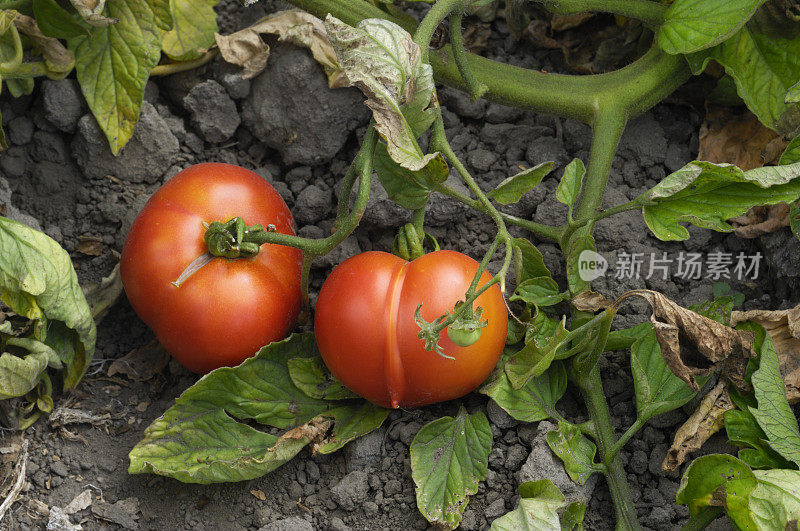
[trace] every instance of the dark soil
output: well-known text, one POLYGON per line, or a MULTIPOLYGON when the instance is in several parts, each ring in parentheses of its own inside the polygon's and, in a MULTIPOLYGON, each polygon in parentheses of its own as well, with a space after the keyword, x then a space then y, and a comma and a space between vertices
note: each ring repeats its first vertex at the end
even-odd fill
MULTIPOLYGON (((70 517, 85 528, 277 530, 300 529, 428 529, 428 524, 416 509, 408 447, 418 429, 426 422, 456 412, 460 404, 487 413, 494 437, 488 477, 470 501, 461 529, 486 529, 493 519, 516 507, 519 482, 549 476, 573 498, 588 500, 586 529, 612 529, 613 511, 605 481, 597 477, 581 488, 572 484, 543 441, 548 424, 519 424, 480 394, 414 411, 393 411, 384 427, 331 456, 312 456, 307 451, 266 477, 244 483, 196 486, 156 476, 128 476, 127 455, 147 427, 196 377, 174 362, 146 383, 108 375, 109 362, 154 340, 123 298, 99 325, 96 358, 77 391, 56 398, 56 408, 76 408, 99 417, 95 422, 57 427, 43 419, 23 434, 0 432, 0 448, 23 439, 29 441, 30 457, 24 490, 0 529, 45 529, 53 507, 62 508, 83 490, 91 489, 94 504, 70 517)), ((153 191, 182 168, 203 161, 227 162, 251 168, 272 183, 293 210, 300 235, 319 238, 331 231, 339 182, 354 155, 369 116, 356 89, 328 90, 323 72, 304 50, 276 45, 266 72, 252 81, 241 80, 235 69, 216 61, 200 70, 150 81, 137 133, 118 158, 112 157, 73 80, 44 81, 30 97, 0 100, 3 122, 12 146, 0 156, 0 207, 9 216, 43 230, 70 251, 82 282, 97 281, 113 269, 130 223, 153 191)), ((462 93, 440 88, 448 139, 487 190, 524 166, 554 159, 560 169, 507 211, 539 222, 562 223, 566 209, 552 197, 564 166, 573 156, 588 160, 591 132, 583 124, 479 101, 473 103, 462 93)), ((766 261, 756 281, 730 283, 747 296, 746 307, 784 308, 797 303, 800 274, 798 241, 785 230, 753 241, 694 229, 687 243, 663 243, 650 236, 639 213, 632 212, 599 222, 595 237, 601 253, 614 265, 620 251, 650 253, 762 251, 766 261)), ((614 164, 606 200, 609 206, 631 199, 696 156, 701 113, 677 100, 656 107, 630 124, 614 164)), ((676 428, 685 420, 692 404, 654 419, 621 452, 642 523, 650 529, 678 529, 689 514, 673 502, 681 473, 665 475, 660 466, 676 428)), ((311 291, 315 293, 333 265, 354 254, 373 249, 390 250, 395 231, 409 215, 390 201, 376 180, 362 225, 342 246, 314 265, 311 291)), ((426 225, 443 246, 481 258, 493 235, 491 220, 441 196, 434 196, 429 204, 426 225)), ((616 427, 622 431, 636 418, 628 354, 619 351, 600 362, 616 427)), ((685 306, 711 298, 712 280, 618 280, 609 275, 594 282, 592 287, 610 297, 639 286, 657 289, 685 306)), ((502 19, 492 23, 489 45, 504 61, 550 71, 562 68, 560 54, 508 38, 502 19)), ((220 6, 223 33, 247 25, 279 3, 263 2, 246 10, 229 1, 220 6)), ((536 242, 559 282, 564 282, 562 259, 553 243, 536 242)), ((629 304, 618 317, 619 328, 636 324, 650 315, 646 306, 629 304)), ((569 418, 586 420, 577 393, 571 389, 559 405, 569 418)), ((731 451, 720 436, 711 440, 704 451, 731 451)))

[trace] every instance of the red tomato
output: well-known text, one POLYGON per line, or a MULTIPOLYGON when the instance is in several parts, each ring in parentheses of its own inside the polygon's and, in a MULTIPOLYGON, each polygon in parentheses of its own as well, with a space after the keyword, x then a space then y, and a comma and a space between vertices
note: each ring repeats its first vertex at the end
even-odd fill
POLYGON ((302 255, 297 249, 264 243, 255 257, 230 259, 216 257, 198 270, 179 287, 172 284, 192 261, 208 251, 204 242, 205 224, 241 216, 248 226, 274 224, 278 232, 294 235, 292 215, 279 194, 260 176, 249 170, 229 164, 203 163, 185 169, 170 180, 153 195, 135 220, 126 239, 121 258, 121 277, 129 301, 141 319, 153 329, 162 345, 184 366, 195 372, 204 373, 219 367, 237 365, 267 343, 284 338, 294 325, 301 306, 301 273, 302 255))
MULTIPOLYGON (((497 363, 505 342, 508 324, 507 311, 499 286, 493 286, 478 298, 475 305, 483 307, 483 319, 488 319, 488 325, 481 329, 481 339, 467 347, 458 347, 442 332, 439 342, 445 354, 456 359, 448 359, 424 348, 414 316, 417 306, 422 303, 421 315, 429 322, 452 309, 457 301, 462 300, 478 268, 478 262, 458 252, 444 250, 426 254, 410 263, 385 252, 366 252, 352 257, 335 268, 322 287, 317 301, 315 315, 315 334, 322 357, 334 376, 353 391, 374 403, 386 407, 414 407, 457 398, 473 390, 487 378, 497 363)), ((481 286, 492 278, 485 271, 481 278, 481 286)))

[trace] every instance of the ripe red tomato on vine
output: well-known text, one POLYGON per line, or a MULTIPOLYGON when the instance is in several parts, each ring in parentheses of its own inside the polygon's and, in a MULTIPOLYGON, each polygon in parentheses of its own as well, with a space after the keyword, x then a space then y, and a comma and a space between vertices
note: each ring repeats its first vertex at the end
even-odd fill
MULTIPOLYGON (((430 253, 410 262, 388 253, 376 251, 362 253, 347 260, 335 268, 324 284, 317 300, 315 314, 315 334, 322 357, 332 374, 351 390, 378 405, 386 407, 414 407, 457 398, 473 390, 485 380, 496 365, 505 343, 508 324, 507 310, 499 286, 494 285, 477 298, 474 305, 483 308, 482 316, 489 323, 480 330, 480 338, 468 346, 457 346, 446 333, 442 333, 439 342, 443 355, 424 349, 424 341, 418 337, 420 329, 415 320, 416 309, 421 304, 421 316, 429 322, 449 311, 464 297, 478 269, 478 262, 458 252, 444 250, 430 253)), ((483 272, 479 287, 489 281, 492 275, 483 272)))
MULTIPOLYGON (((194 261, 208 252, 209 246, 204 238, 213 222, 226 222, 238 217, 249 227, 258 224, 285 234, 294 234, 292 215, 282 198, 263 178, 251 171, 237 166, 219 163, 204 163, 192 166, 178 173, 154 194, 134 221, 123 248, 121 260, 121 277, 129 301, 139 316, 156 334, 160 342, 182 365, 195 372, 204 373, 219 367, 237 365, 264 345, 283 338, 291 331, 301 307, 301 275, 302 255, 298 249, 273 244, 249 245, 256 250, 238 258, 210 257, 178 286, 174 283, 194 261)), ((236 226, 229 223, 228 231, 215 234, 223 238, 236 238, 236 226)))

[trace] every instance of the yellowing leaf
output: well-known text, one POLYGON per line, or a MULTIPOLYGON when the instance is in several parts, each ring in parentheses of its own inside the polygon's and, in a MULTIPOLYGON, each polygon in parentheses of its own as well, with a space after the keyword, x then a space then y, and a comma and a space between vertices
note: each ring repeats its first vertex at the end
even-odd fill
POLYGON ((162 51, 172 59, 178 61, 186 61, 199 58, 203 50, 207 49, 214 44, 214 37, 218 28, 214 8, 219 0, 169 0, 169 6, 173 21, 172 28, 162 34, 162 51))

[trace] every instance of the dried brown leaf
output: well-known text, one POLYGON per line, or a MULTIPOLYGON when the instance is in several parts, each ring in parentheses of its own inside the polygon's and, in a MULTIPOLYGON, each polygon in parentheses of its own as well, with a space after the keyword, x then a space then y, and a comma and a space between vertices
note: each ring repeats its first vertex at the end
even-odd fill
POLYGON ((90 489, 86 489, 74 497, 70 503, 65 506, 63 510, 65 514, 70 515, 85 509, 92 504, 92 494, 90 489))
POLYGON ((720 380, 714 388, 705 396, 696 410, 676 432, 673 442, 662 464, 662 470, 669 472, 674 471, 684 462, 688 454, 700 448, 710 437, 724 427, 724 412, 734 408, 729 395, 724 381, 720 380))
POLYGON ((51 73, 66 75, 72 70, 75 64, 75 57, 72 51, 68 50, 58 39, 45 36, 39 28, 34 18, 19 14, 14 21, 14 23, 18 30, 29 38, 40 51, 47 67, 51 73))
POLYGON ((743 238, 750 239, 769 233, 790 225, 790 205, 783 203, 780 204, 754 207, 744 214, 732 219, 736 235, 743 238))
POLYGON ((488 48, 488 41, 491 35, 491 28, 489 24, 485 23, 479 23, 477 24, 471 24, 466 27, 463 32, 463 43, 465 48, 469 51, 476 54, 480 54, 488 48))
POLYGON ((651 319, 665 362, 673 373, 688 384, 695 391, 699 390, 693 376, 706 374, 718 371, 739 389, 748 391, 749 387, 744 376, 749 358, 756 357, 753 348, 753 335, 751 331, 737 330, 682 307, 657 292, 649 290, 633 290, 624 294, 614 302, 616 307, 622 300, 635 295, 646 299, 653 310, 651 319))
POLYGON ((90 424, 96 427, 103 427, 108 426, 111 422, 111 417, 109 413, 105 413, 101 415, 96 415, 89 412, 77 409, 65 407, 60 407, 54 410, 48 418, 48 420, 52 427, 57 428, 73 424, 90 424))
POLYGON ((76 250, 81 253, 90 256, 98 256, 102 255, 103 249, 102 242, 102 238, 94 236, 82 235, 78 237, 78 242, 76 246, 76 250))
POLYGON ((779 360, 779 366, 786 388, 787 399, 792 403, 800 402, 800 304, 793 309, 773 311, 763 310, 735 311, 731 313, 731 325, 747 321, 755 322, 763 326, 773 340, 779 360))
POLYGON ((593 17, 594 13, 576 13, 565 15, 554 14, 551 19, 550 24, 553 31, 562 31, 578 27, 593 17))
POLYGON ((572 305, 579 311, 594 312, 607 308, 613 304, 613 301, 608 300, 600 293, 593 291, 584 291, 571 300, 572 305))
POLYGON ((169 362, 170 356, 168 352, 155 339, 144 346, 133 350, 124 356, 112 362, 108 369, 108 376, 119 374, 123 375, 134 381, 147 381, 151 379, 165 368, 169 362))
POLYGON ((700 130, 698 159, 716 163, 732 163, 746 171, 776 162, 786 145, 776 133, 766 127, 750 112, 737 116, 727 107, 709 106, 703 123, 700 130))
POLYGON ((299 10, 293 9, 273 13, 252 26, 228 35, 214 34, 223 59, 244 69, 242 77, 248 79, 257 76, 266 66, 270 48, 261 38, 262 34, 278 35, 278 41, 288 43, 309 49, 314 57, 325 69, 331 88, 346 86, 346 81, 339 67, 334 50, 329 41, 323 22, 314 16, 299 10))
POLYGON ((266 501, 266 495, 262 490, 258 490, 254 489, 249 491, 253 496, 262 501, 266 501))

